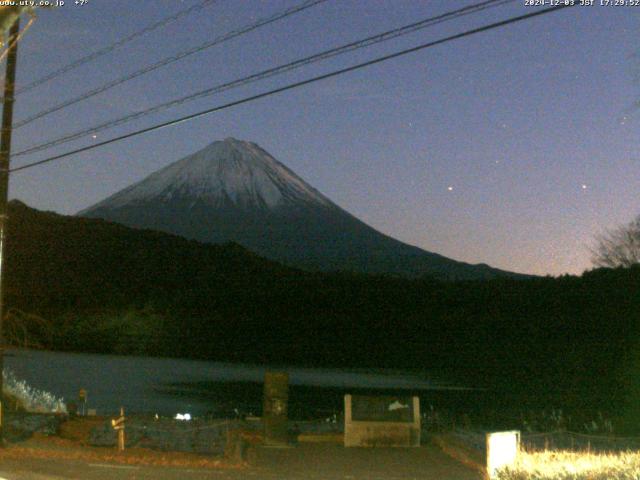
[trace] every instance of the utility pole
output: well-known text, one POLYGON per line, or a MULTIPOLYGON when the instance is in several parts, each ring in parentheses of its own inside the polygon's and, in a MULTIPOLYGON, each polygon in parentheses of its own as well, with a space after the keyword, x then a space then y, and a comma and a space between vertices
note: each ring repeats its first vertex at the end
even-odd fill
POLYGON ((8 199, 9 177, 11 141, 16 69, 19 28, 19 16, 10 29, 8 43, 9 49, 7 57, 2 118, 2 124, 0 132, 0 445, 4 445, 4 402, 3 387, 4 349, 3 320, 5 312, 4 308, 6 241, 6 231, 8 216, 8 199))

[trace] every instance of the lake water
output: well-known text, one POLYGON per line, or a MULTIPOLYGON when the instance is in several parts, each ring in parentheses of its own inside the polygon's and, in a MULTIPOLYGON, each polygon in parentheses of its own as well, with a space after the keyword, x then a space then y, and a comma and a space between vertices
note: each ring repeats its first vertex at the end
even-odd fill
MULTIPOLYGON (((188 412, 195 416, 212 412, 223 399, 228 403, 239 397, 251 398, 244 404, 259 405, 263 378, 268 366, 235 364, 181 359, 53 352, 18 349, 7 349, 5 356, 5 367, 13 371, 17 378, 26 380, 31 387, 47 391, 66 400, 77 401, 79 391, 82 387, 88 392, 87 407, 96 409, 99 414, 114 414, 122 405, 128 413, 158 413, 162 415, 172 415, 178 412, 188 412)), ((339 399, 341 395, 351 389, 378 390, 398 390, 418 392, 440 388, 424 377, 392 371, 372 372, 338 369, 323 369, 279 367, 275 370, 288 372, 292 391, 306 392, 306 397, 311 401, 318 398, 318 392, 333 392, 333 397, 339 399)))

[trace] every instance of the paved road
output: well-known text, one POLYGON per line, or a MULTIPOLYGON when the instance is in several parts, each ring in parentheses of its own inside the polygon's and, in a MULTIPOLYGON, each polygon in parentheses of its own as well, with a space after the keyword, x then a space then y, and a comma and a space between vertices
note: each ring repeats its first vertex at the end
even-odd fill
POLYGON ((240 469, 190 469, 182 468, 115 465, 70 461, 34 459, 29 461, 3 460, 0 466, 0 477, 9 480, 46 480, 79 479, 111 480, 115 479, 134 480, 191 480, 210 479, 233 480, 258 479, 273 480, 406 480, 414 479, 429 480, 477 480, 482 478, 480 474, 453 460, 436 447, 430 445, 412 449, 346 449, 341 446, 332 444, 303 444, 294 448, 282 449, 258 448, 249 453, 250 466, 240 469))

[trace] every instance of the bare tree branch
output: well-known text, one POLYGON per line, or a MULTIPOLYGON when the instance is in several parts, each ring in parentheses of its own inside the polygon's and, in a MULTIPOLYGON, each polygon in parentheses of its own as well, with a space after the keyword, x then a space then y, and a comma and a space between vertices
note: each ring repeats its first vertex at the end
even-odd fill
POLYGON ((595 247, 591 249, 592 259, 592 263, 597 267, 606 267, 610 268, 623 267, 629 267, 633 265, 640 264, 640 214, 630 223, 613 230, 608 230, 603 234, 596 237, 596 243, 595 247))

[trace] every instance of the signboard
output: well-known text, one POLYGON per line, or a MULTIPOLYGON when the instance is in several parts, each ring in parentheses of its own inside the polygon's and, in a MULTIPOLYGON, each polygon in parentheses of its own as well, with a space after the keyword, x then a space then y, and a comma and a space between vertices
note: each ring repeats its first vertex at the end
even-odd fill
POLYGON ((375 396, 366 396, 354 395, 351 397, 352 421, 364 421, 397 422, 412 423, 414 419, 413 404, 413 397, 375 396))
POLYGON ((420 410, 418 397, 398 396, 377 396, 345 395, 345 432, 344 443, 346 447, 359 446, 420 446, 420 410))

